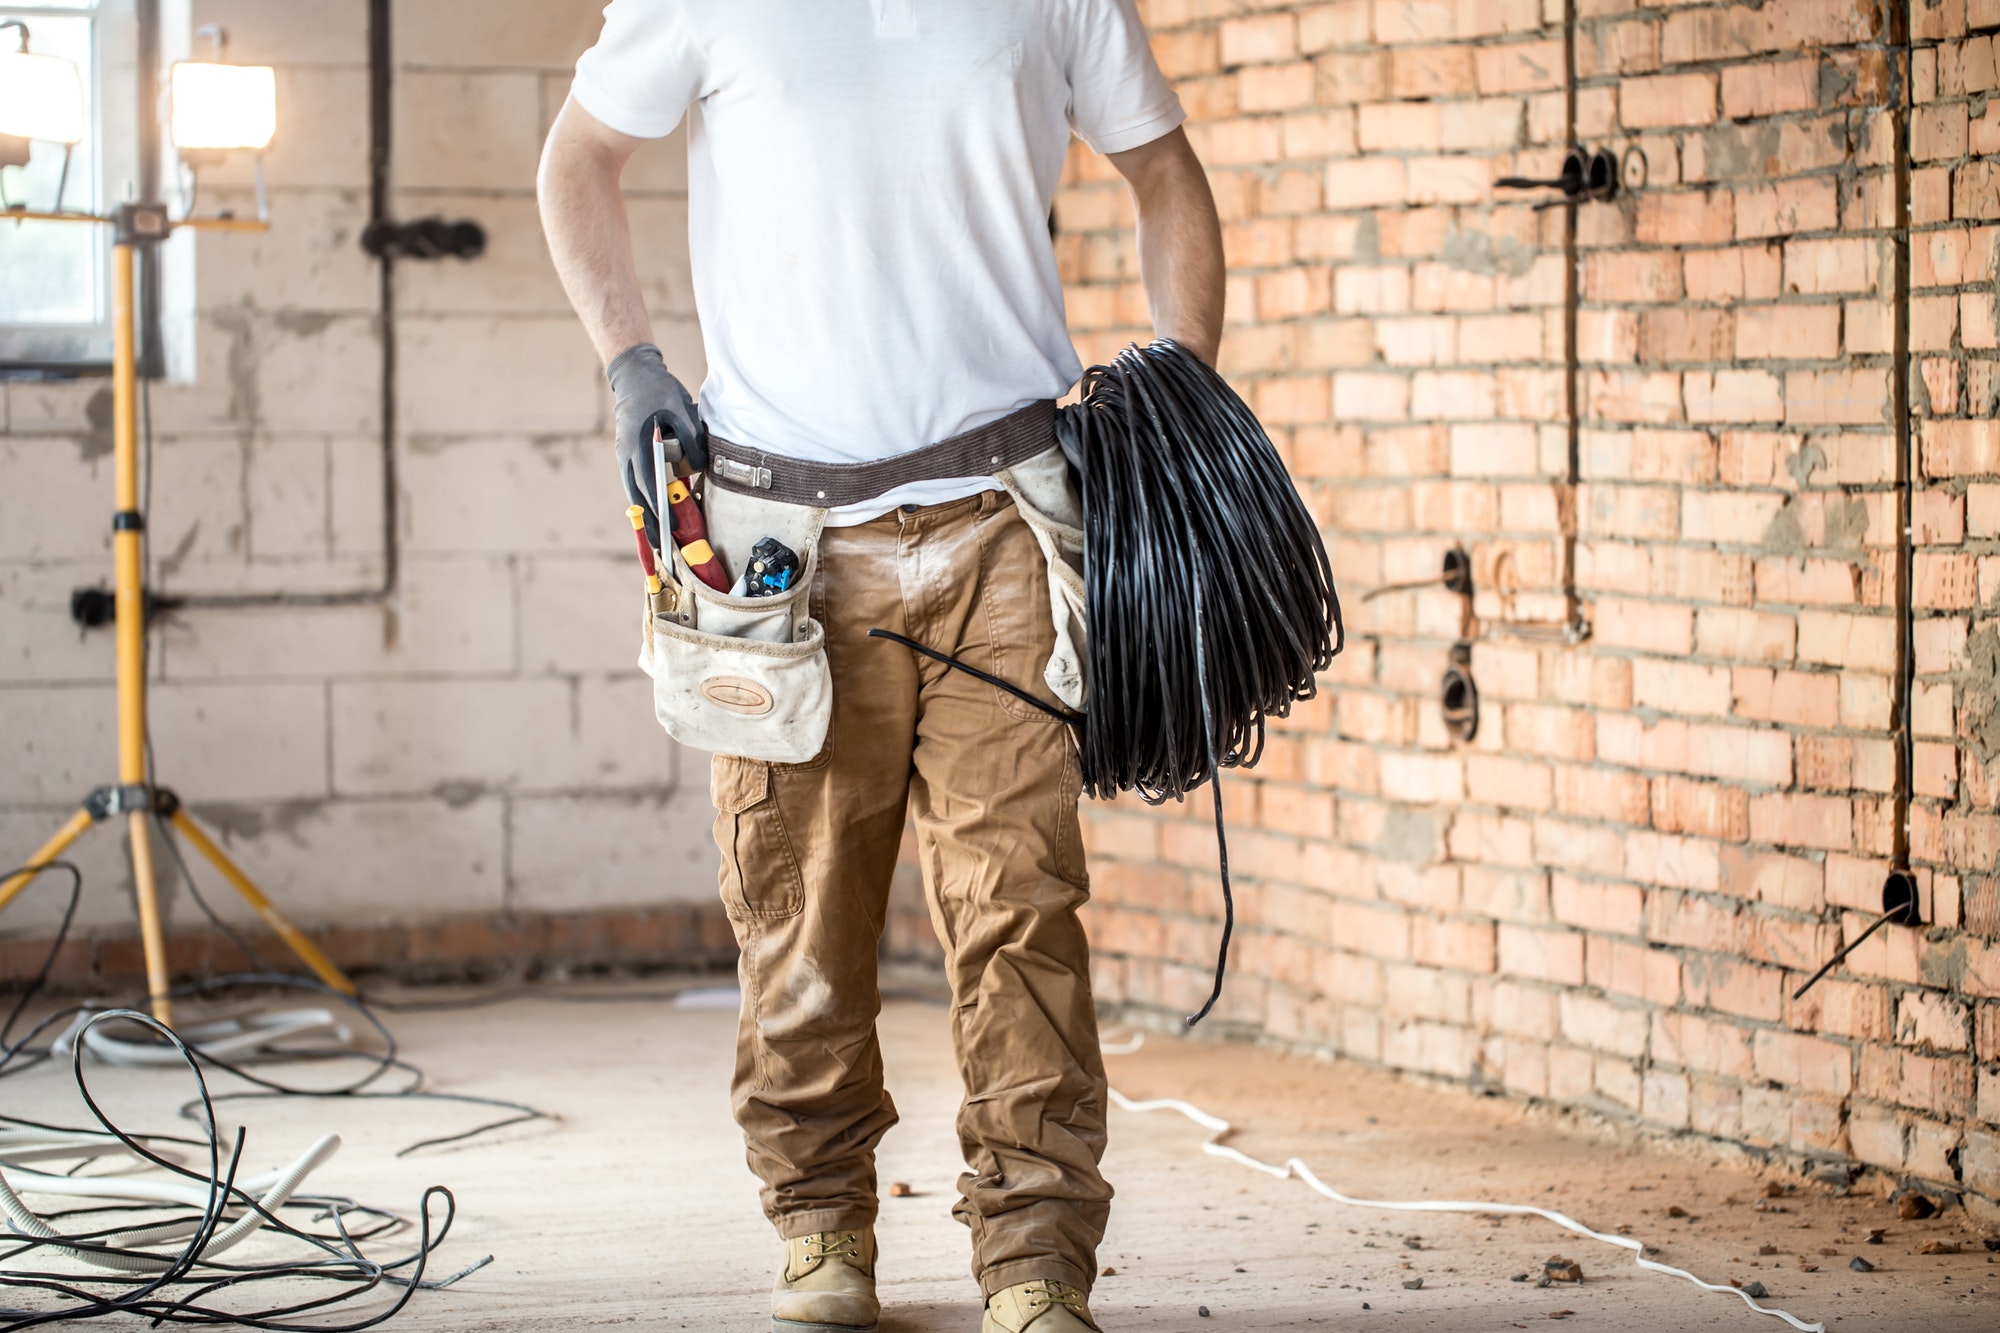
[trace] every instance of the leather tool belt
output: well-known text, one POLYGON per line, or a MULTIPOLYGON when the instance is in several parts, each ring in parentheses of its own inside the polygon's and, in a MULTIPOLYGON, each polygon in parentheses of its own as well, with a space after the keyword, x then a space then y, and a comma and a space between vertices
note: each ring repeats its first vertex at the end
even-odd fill
POLYGON ((713 435, 709 436, 708 484, 778 502, 827 509, 867 502, 907 484, 920 481, 990 476, 1049 451, 1054 442, 1055 402, 1041 401, 946 440, 889 458, 860 463, 827 463, 793 458, 744 446, 713 435))

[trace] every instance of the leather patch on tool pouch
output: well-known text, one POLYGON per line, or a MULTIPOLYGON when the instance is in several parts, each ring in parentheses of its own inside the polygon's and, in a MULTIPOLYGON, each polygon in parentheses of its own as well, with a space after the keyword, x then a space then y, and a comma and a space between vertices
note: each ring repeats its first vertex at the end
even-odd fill
POLYGON ((740 677, 720 676, 704 680, 699 687, 701 693, 710 703, 729 711, 749 716, 762 716, 773 711, 774 699, 770 692, 755 682, 740 677))

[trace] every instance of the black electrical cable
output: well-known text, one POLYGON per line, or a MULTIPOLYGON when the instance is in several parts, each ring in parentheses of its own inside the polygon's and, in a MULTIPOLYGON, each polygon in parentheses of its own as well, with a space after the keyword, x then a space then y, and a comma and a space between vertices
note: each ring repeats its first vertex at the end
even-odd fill
MULTIPOLYGON (((246 1062, 227 1060, 197 1043, 175 1037, 173 1046, 193 1053, 200 1061, 250 1084, 253 1090, 207 1094, 206 1098, 219 1102, 308 1097, 353 1100, 420 1100, 504 1110, 511 1114, 459 1133, 423 1139, 403 1147, 397 1157, 462 1141, 515 1125, 555 1117, 533 1106, 506 1099, 425 1089, 423 1069, 401 1057, 395 1037, 367 1000, 334 990, 318 980, 268 970, 225 975, 176 985, 167 994, 177 1000, 212 1000, 231 989, 298 990, 348 1006, 379 1038, 381 1049, 373 1053, 339 1045, 324 1047, 291 1047, 265 1054, 294 1062, 363 1062, 367 1067, 354 1078, 323 1087, 300 1086, 251 1069, 246 1062), (407 1076, 401 1087, 379 1088, 374 1086, 392 1071, 407 1076)), ((81 872, 65 861, 49 865, 72 875, 71 893, 63 920, 39 971, 20 995, 0 1032, 0 1079, 21 1073, 54 1057, 54 1045, 34 1046, 35 1039, 79 1015, 93 1014, 84 1027, 94 1026, 111 1006, 95 1002, 66 1006, 44 1016, 16 1042, 6 1039, 35 996, 43 989, 71 929, 82 887, 81 872)), ((196 884, 168 826, 162 831, 186 884, 196 884)), ((65 1132, 84 1132, 1 1115, 0 1123, 65 1132)), ((193 895, 214 924, 224 925, 197 891, 193 895)), ((256 956, 241 938, 229 932, 237 947, 254 960, 256 956)), ((196 1105, 189 1102, 181 1113, 192 1118, 196 1105)), ((81 1032, 72 1037, 80 1049, 81 1032)))
MULTIPOLYGON (((49 1310, 0 1309, 0 1333, 13 1333, 50 1323, 128 1313, 160 1323, 244 1326, 293 1333, 359 1333, 398 1316, 418 1290, 444 1287, 491 1261, 489 1257, 442 1279, 425 1278, 431 1257, 449 1233, 456 1210, 450 1191, 439 1185, 425 1189, 419 1205, 419 1240, 413 1252, 388 1262, 368 1257, 360 1245, 402 1223, 392 1214, 345 1199, 297 1196, 273 1211, 235 1184, 246 1136, 238 1130, 225 1165, 212 1096, 200 1068, 204 1058, 164 1026, 136 1011, 112 1010, 94 1015, 84 1029, 112 1020, 137 1024, 174 1049, 195 1081, 204 1139, 197 1143, 207 1157, 207 1171, 191 1170, 149 1148, 160 1137, 131 1135, 111 1120, 93 1096, 80 1055, 73 1066, 78 1091, 102 1128, 100 1136, 152 1165, 207 1187, 207 1203, 195 1214, 182 1209, 151 1223, 190 1226, 188 1240, 176 1255, 115 1243, 135 1230, 130 1223, 49 1239, 15 1233, 0 1286, 58 1296, 68 1303, 49 1310), (231 1209, 258 1216, 261 1231, 301 1243, 313 1258, 230 1264, 202 1257, 231 1209), (70 1273, 24 1271, 12 1262, 37 1250, 143 1259, 158 1270, 140 1275, 112 1272, 84 1279, 70 1273), (292 1284, 303 1279, 334 1286, 332 1292, 259 1310, 225 1309, 210 1303, 215 1296, 273 1282, 292 1284), (386 1283, 402 1290, 387 1308, 344 1322, 294 1322, 298 1316, 348 1308, 386 1283), (332 1235, 292 1224, 283 1213, 302 1210, 332 1222, 332 1235), (374 1220, 363 1230, 347 1226, 348 1214, 374 1220), (433 1200, 443 1200, 443 1219, 433 1224, 433 1200)), ((160 1210, 118 1205, 70 1210, 57 1218, 160 1210)))
MULTIPOLYGON (((245 1139, 239 1130, 225 1165, 214 1107, 223 1101, 274 1097, 415 1098, 507 1109, 512 1116, 459 1134, 430 1138, 402 1149, 399 1156, 545 1116, 534 1108, 501 1099, 421 1090, 422 1071, 398 1056, 394 1037, 362 1001, 336 993, 314 979, 254 973, 184 984, 170 992, 177 998, 211 998, 220 991, 244 986, 304 990, 346 1001, 377 1032, 384 1049, 374 1054, 336 1047, 275 1052, 288 1060, 363 1060, 370 1066, 357 1077, 323 1089, 290 1085, 204 1050, 137 1011, 78 1004, 47 1015, 17 1041, 8 1040, 28 1006, 44 988, 73 924, 83 880, 75 866, 58 862, 49 866, 70 875, 70 897, 50 951, 0 1026, 0 1075, 17 1073, 52 1058, 53 1048, 33 1045, 38 1036, 77 1013, 89 1015, 70 1036, 77 1089, 101 1129, 88 1130, 0 1114, 0 1124, 115 1142, 140 1159, 208 1187, 208 1202, 199 1212, 168 1205, 111 1205, 70 1209, 43 1217, 47 1225, 66 1218, 110 1218, 112 1222, 52 1239, 13 1231, 0 1255, 0 1286, 51 1295, 65 1302, 54 1309, 0 1308, 0 1333, 13 1333, 51 1323, 124 1313, 174 1324, 231 1324, 291 1333, 360 1333, 398 1315, 418 1289, 441 1289, 492 1261, 489 1256, 441 1279, 424 1277, 430 1257, 449 1231, 456 1206, 448 1189, 433 1185, 421 1196, 417 1248, 387 1263, 366 1255, 360 1245, 409 1224, 395 1214, 345 1198, 297 1195, 273 1211, 234 1185, 245 1139), (113 1122, 91 1092, 82 1056, 90 1030, 109 1021, 133 1025, 186 1066, 196 1081, 198 1095, 181 1109, 202 1138, 130 1133, 113 1122), (235 1264, 201 1258, 232 1210, 255 1212, 264 1234, 288 1237, 318 1252, 313 1257, 235 1264), (140 1259, 155 1270, 137 1274, 113 1271, 82 1278, 71 1272, 36 1272, 17 1261, 36 1252, 140 1259), (331 1286, 331 1292, 263 1309, 225 1309, 212 1303, 216 1297, 273 1282, 296 1284, 300 1279, 331 1286), (347 1309, 385 1284, 403 1289, 389 1307, 346 1323, 294 1322, 301 1315, 347 1309), (177 1254, 135 1247, 134 1233, 177 1224, 190 1236, 177 1254), (209 1159, 207 1172, 189 1170, 154 1149, 168 1144, 197 1149, 209 1159), (235 1093, 211 1091, 202 1066, 221 1069, 261 1090, 235 1093), (407 1087, 378 1091, 371 1087, 392 1070, 409 1075, 407 1087), (311 1221, 295 1224, 283 1215, 302 1211, 311 1221), (444 1217, 434 1221, 434 1203, 442 1198, 444 1217), (330 1220, 332 1233, 309 1227, 330 1220)), ((34 1176, 53 1174, 35 1167, 11 1166, 19 1182, 32 1193, 34 1176)))
MULTIPOLYGON (((45 987, 74 921, 81 897, 83 877, 79 868, 68 861, 53 861, 38 869, 37 874, 59 871, 71 877, 69 896, 58 930, 42 963, 21 993, 0 1029, 0 1076, 10 1071, 17 1058, 27 1054, 31 1062, 21 1068, 29 1068, 51 1057, 49 1051, 33 1049, 32 1040, 49 1025, 46 1020, 32 1029, 17 1043, 10 1044, 7 1039, 34 997, 45 987)), ((27 871, 27 866, 0 875, 1 883, 27 871)))
MULTIPOLYGON (((1084 791, 1103 799, 1131 789, 1152 805, 1180 799, 1228 768, 1254 766, 1262 754, 1266 722, 1316 694, 1317 676, 1345 646, 1342 619, 1326 547, 1273 445, 1249 408, 1216 371, 1166 338, 1086 371, 1081 402, 1058 412, 1056 438, 1080 476, 1085 538, 1088 708, 1078 716, 940 652, 879 628, 870 632, 973 675, 1078 728, 1084 791)), ((1188 1024, 1208 1016, 1221 994, 1235 918, 1224 818, 1218 790, 1214 807, 1224 918, 1211 994, 1188 1024)))
MULTIPOLYGON (((1164 338, 1085 372, 1081 402, 1058 415, 1058 438, 1080 474, 1084 516, 1089 698, 1081 745, 1084 790, 1101 798, 1129 789, 1155 805, 1216 780, 1221 768, 1254 766, 1262 753, 1266 721, 1316 693, 1316 677, 1345 645, 1340 609, 1323 540, 1271 441, 1249 408, 1214 369, 1164 338)), ((1211 993, 1189 1025, 1208 1015, 1220 996, 1235 917, 1220 791, 1213 795, 1225 919, 1211 993)))
MULTIPOLYGON (((239 932, 220 916, 203 893, 184 856, 174 828, 158 809, 156 804, 152 812, 153 821, 161 841, 165 843, 176 866, 180 880, 203 915, 245 960, 253 971, 263 973, 273 970, 239 932)), ((146 751, 149 779, 152 772, 153 756, 151 741, 148 733, 146 751)))
POLYGON ((1163 339, 1086 372, 1082 402, 1060 413, 1057 433, 1081 473, 1091 696, 1083 747, 1085 786, 1094 797, 1133 789, 1152 804, 1181 796, 1224 768, 1254 765, 1262 751, 1265 721, 1316 693, 1316 676, 1344 646, 1340 610, 1323 541, 1275 449, 1252 413, 1217 372, 1163 339))
POLYGON ((969 665, 950 655, 931 648, 905 636, 885 629, 874 628, 869 631, 869 637, 891 641, 906 647, 919 654, 958 670, 1007 693, 1024 702, 1072 725, 1081 725, 1085 715, 1057 710, 1023 689, 999 677, 969 665))

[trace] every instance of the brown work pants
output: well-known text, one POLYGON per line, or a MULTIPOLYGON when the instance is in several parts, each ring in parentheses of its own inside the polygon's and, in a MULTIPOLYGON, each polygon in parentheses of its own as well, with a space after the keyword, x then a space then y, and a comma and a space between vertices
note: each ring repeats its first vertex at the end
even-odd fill
POLYGON ((835 695, 829 741, 817 759, 793 766, 717 756, 711 769, 723 897, 740 946, 743 1000, 733 1098, 767 1214, 785 1238, 873 1224, 877 1211, 874 1148, 898 1116, 883 1084, 876 957, 907 812, 913 813, 927 899, 952 986, 952 1030, 965 1093, 957 1123, 966 1164, 955 1214, 972 1229, 975 1273, 986 1293, 1041 1277, 1090 1288, 1112 1193, 1097 1169, 1105 1143, 1106 1086, 1088 978, 1088 945, 1076 913, 1088 891, 1078 820, 1079 762, 1071 727, 990 685, 867 633, 877 627, 897 632, 1055 703, 1041 677, 1054 640, 1044 555, 1007 495, 992 492, 824 531, 813 615, 824 624, 835 695))

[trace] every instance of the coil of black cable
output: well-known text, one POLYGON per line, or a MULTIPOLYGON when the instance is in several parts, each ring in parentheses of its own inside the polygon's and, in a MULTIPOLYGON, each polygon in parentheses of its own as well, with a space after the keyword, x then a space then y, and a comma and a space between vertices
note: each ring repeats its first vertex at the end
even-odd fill
MULTIPOLYGON (((1129 789, 1153 804, 1183 797, 1227 768, 1253 766, 1262 753, 1266 722, 1316 693, 1316 677, 1344 647, 1344 631, 1330 564, 1320 533, 1263 427, 1219 373, 1171 341, 1160 339, 1086 371, 1081 401, 1058 414, 1058 439, 1080 474, 1084 514, 1089 698, 1081 726, 1084 789, 1100 799, 1129 789)), ((1211 994, 1189 1025, 1209 1014, 1221 992, 1234 916, 1220 795, 1214 805, 1226 919, 1211 994)))

